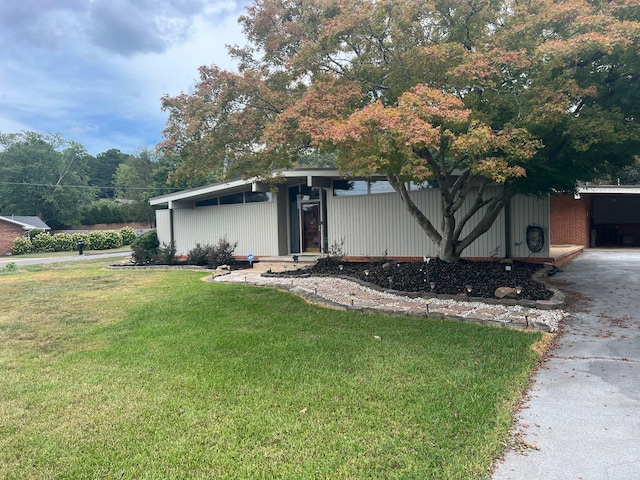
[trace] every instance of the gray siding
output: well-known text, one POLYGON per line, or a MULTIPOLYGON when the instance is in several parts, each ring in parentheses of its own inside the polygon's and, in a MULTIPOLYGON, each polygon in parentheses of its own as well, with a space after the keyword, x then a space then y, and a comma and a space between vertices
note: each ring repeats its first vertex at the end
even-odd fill
POLYGON ((160 245, 165 244, 169 245, 171 240, 170 235, 170 213, 168 209, 161 210, 156 210, 156 226, 157 234, 160 244, 160 245))
MULTIPOLYGON (((410 216, 397 193, 338 197, 328 196, 329 244, 340 243, 344 238, 344 251, 351 256, 369 256, 376 257, 386 254, 390 256, 433 256, 437 254, 435 247, 418 225, 416 221, 410 216)), ((500 255, 504 255, 504 213, 501 213, 491 229, 465 250, 464 257, 489 257, 498 247, 500 255)), ((439 193, 433 190, 411 192, 414 200, 428 218, 440 219, 441 209, 439 193)), ((463 235, 469 231, 472 225, 468 225, 463 231, 463 235)))
MULTIPOLYGON (((344 240, 344 252, 350 256, 363 256, 378 257, 383 255, 420 257, 438 255, 435 247, 415 221, 406 210, 398 194, 385 194, 337 197, 327 196, 329 245, 340 244, 344 240)), ((511 222, 511 257, 549 257, 548 237, 549 215, 549 203, 547 198, 538 198, 518 196, 512 200, 510 212, 511 222), (541 253, 532 254, 526 246, 526 227, 531 224, 538 224, 544 228, 546 241, 541 253)), ((463 252, 463 257, 502 257, 506 254, 505 215, 503 210, 490 230, 481 236, 463 252)), ((436 191, 411 192, 415 202, 428 218, 439 219, 441 214, 440 194, 436 191)), ((473 220, 463 231, 463 235, 468 233, 474 225, 473 220)), ((484 212, 477 213, 477 219, 484 212)))
MULTIPOLYGON (((200 207, 192 209, 174 209, 174 233, 178 255, 186 255, 197 244, 216 244, 221 238, 226 237, 232 243, 237 241, 236 255, 245 255, 252 253, 257 256, 267 256, 278 255, 278 220, 276 202, 200 207)), ((158 212, 157 218, 158 224, 159 240, 169 236, 168 210, 158 212)))
POLYGON ((542 198, 525 196, 516 196, 511 201, 510 211, 511 237, 511 256, 518 258, 526 257, 541 258, 548 258, 550 254, 549 236, 550 214, 550 204, 548 195, 542 198), (540 252, 536 253, 532 253, 527 246, 526 237, 527 225, 538 225, 542 227, 544 232, 545 242, 544 246, 540 252))

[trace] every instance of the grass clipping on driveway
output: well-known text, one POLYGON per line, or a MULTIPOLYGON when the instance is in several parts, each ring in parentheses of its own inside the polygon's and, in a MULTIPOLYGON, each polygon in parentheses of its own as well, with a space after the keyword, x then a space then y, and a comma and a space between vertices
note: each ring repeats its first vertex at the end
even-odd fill
POLYGON ((0 478, 9 478, 435 478, 487 478, 493 459, 501 453, 509 435, 511 412, 540 356, 533 348, 541 334, 435 319, 385 316, 336 311, 310 305, 290 294, 267 288, 201 282, 201 271, 103 271, 101 262, 46 266, 0 275, 0 478))

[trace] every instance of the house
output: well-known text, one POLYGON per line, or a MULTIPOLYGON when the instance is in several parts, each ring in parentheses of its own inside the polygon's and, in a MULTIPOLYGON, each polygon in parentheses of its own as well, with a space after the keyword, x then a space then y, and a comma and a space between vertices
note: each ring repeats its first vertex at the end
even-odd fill
MULTIPOLYGON (((271 257, 298 254, 325 254, 340 251, 352 260, 386 256, 399 259, 419 259, 437 254, 435 247, 404 207, 399 196, 383 177, 364 178, 346 178, 334 169, 300 169, 275 172, 269 184, 258 178, 242 179, 200 187, 152 198, 149 204, 161 208, 155 213, 159 242, 169 245, 173 240, 179 255, 185 255, 198 244, 215 244, 224 236, 231 242, 237 242, 236 254, 240 256, 271 257)), ((516 196, 501 213, 492 227, 464 251, 465 258, 486 259, 500 257, 525 258, 540 261, 549 261, 549 233, 550 211, 548 198, 516 196)), ((410 186, 411 195, 422 210, 431 218, 439 218, 441 208, 438 190, 428 183, 410 186)), ((493 189, 503 188, 497 184, 493 189)))
POLYGON ((627 186, 623 185, 586 185, 578 185, 575 195, 560 195, 551 197, 551 220, 550 224, 551 234, 550 241, 554 244, 577 244, 586 247, 627 247, 640 246, 640 186, 636 185, 627 186))
POLYGON ((7 255, 11 253, 13 244, 16 238, 24 236, 25 232, 35 229, 50 230, 49 226, 37 216, 0 216, 0 254, 7 255))

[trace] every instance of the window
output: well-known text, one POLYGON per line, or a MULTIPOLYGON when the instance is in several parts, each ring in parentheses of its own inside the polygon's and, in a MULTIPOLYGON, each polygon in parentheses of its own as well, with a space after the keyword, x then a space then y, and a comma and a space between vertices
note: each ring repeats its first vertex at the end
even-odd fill
POLYGON ((389 193, 395 192, 393 188, 387 180, 374 180, 370 181, 362 180, 335 180, 333 183, 333 196, 351 196, 372 194, 389 193))
POLYGON ((244 195, 242 192, 238 192, 240 193, 237 193, 220 197, 219 202, 220 200, 220 205, 242 204, 243 203, 244 195))
POLYGON ((350 181, 344 180, 335 180, 333 183, 333 196, 345 196, 366 195, 368 192, 368 182, 363 180, 354 180, 350 181))
POLYGON ((253 203, 268 202, 272 201, 272 192, 245 192, 245 203, 253 203))
POLYGON ((209 198, 211 199, 200 200, 195 202, 195 206, 198 207, 210 206, 214 205, 218 205, 218 198, 209 198))

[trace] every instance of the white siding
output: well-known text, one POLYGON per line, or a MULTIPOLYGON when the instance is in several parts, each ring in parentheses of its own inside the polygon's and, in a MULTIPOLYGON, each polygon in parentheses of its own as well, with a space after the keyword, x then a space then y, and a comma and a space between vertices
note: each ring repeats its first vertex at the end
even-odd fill
MULTIPOLYGON (((230 243, 238 242, 234 253, 238 255, 246 255, 252 253, 257 256, 267 256, 278 255, 278 225, 277 207, 275 202, 200 207, 192 209, 177 209, 173 210, 174 234, 178 255, 186 255, 198 243, 202 245, 207 244, 214 245, 225 236, 230 243)), ((169 225, 163 221, 161 234, 158 222, 159 239, 169 236, 169 225)))
POLYGON ((169 245, 171 241, 170 234, 170 212, 167 208, 162 210, 156 210, 156 226, 157 234, 160 245, 164 244, 169 245))

